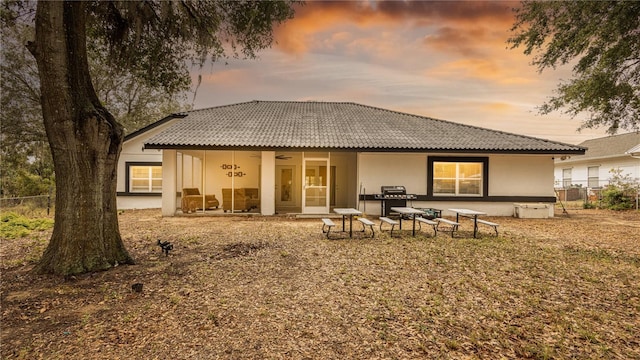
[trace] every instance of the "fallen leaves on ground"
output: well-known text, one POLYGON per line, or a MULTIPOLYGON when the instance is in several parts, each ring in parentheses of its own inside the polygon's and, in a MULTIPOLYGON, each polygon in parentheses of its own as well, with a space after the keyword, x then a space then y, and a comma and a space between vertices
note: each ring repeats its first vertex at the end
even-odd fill
POLYGON ((159 210, 138 210, 120 214, 121 235, 138 264, 66 279, 35 275, 30 271, 42 248, 43 235, 1 241, 2 277, 2 334, 0 354, 3 359, 286 359, 535 358, 640 358, 640 215, 639 211, 571 210, 569 215, 546 219, 488 218, 500 224, 500 236, 494 237, 490 228, 481 228, 481 239, 472 239, 472 224, 464 222, 458 239, 443 233, 434 238, 427 229, 414 238, 405 232, 400 239, 381 232, 373 239, 361 236, 354 239, 325 239, 319 219, 247 216, 204 217, 200 216, 162 218, 159 210), (170 241, 175 248, 165 257, 156 240, 170 241), (140 293, 131 290, 134 283, 144 284, 140 293))

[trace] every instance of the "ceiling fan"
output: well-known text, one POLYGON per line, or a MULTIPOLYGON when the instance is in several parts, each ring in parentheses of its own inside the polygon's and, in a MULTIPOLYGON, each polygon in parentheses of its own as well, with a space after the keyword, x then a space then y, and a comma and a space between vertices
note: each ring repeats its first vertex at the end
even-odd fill
MULTIPOLYGON (((292 156, 289 156, 281 154, 275 156, 275 159, 282 160, 287 160, 292 158, 292 156)), ((254 157, 259 158, 262 156, 258 154, 254 154, 256 155, 251 155, 251 157, 254 157)))

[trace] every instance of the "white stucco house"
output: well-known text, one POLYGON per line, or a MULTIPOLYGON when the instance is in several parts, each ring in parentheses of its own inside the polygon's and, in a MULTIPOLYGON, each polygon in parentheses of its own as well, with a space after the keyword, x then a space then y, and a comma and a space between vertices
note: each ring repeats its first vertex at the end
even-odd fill
POLYGON ((117 205, 119 209, 137 209, 162 208, 162 150, 144 150, 144 141, 160 132, 178 119, 183 118, 184 114, 172 114, 156 122, 129 134, 125 138, 118 163, 117 180, 117 205))
POLYGON ((329 214, 334 207, 353 207, 372 215, 380 215, 384 210, 378 195, 384 186, 400 186, 412 195, 407 206, 444 209, 465 207, 483 211, 494 216, 512 216, 515 203, 555 203, 554 182, 554 158, 584 155, 584 147, 472 126, 347 102, 314 102, 253 101, 171 115, 126 137, 118 169, 118 207, 123 208, 162 208, 163 217, 190 212, 219 214, 244 212, 268 215, 288 213, 303 214, 329 214))
POLYGON ((621 134, 593 139, 582 142, 578 146, 588 149, 582 155, 566 155, 555 158, 554 185, 557 189, 564 189, 577 186, 583 189, 600 189, 609 183, 611 169, 618 169, 635 180, 640 180, 640 132, 630 132, 632 133, 621 134))

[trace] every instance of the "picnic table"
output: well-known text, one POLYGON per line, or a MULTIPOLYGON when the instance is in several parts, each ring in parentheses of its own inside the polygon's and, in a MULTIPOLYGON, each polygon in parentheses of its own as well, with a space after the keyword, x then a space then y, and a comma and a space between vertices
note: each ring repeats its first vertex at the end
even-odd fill
POLYGON ((353 216, 356 215, 360 215, 363 213, 362 212, 354 208, 334 208, 334 212, 342 216, 342 230, 344 233, 345 229, 345 222, 347 215, 349 218, 349 227, 350 225, 349 233, 349 237, 352 238, 353 236, 352 228, 353 220, 353 216))
MULTIPOLYGON (((425 213, 421 210, 410 207, 391 207, 391 211, 397 212, 398 213, 402 215, 407 215, 412 217, 413 223, 412 236, 416 236, 415 235, 416 215, 420 215, 425 213)), ((401 231, 402 228, 402 216, 400 216, 400 223, 399 227, 401 231)))
POLYGON ((481 215, 486 215, 486 213, 474 210, 461 208, 451 208, 453 209, 448 209, 448 210, 456 213, 456 222, 460 223, 459 222, 459 217, 460 215, 472 218, 474 222, 474 228, 473 237, 475 238, 477 237, 478 223, 478 216, 481 215))

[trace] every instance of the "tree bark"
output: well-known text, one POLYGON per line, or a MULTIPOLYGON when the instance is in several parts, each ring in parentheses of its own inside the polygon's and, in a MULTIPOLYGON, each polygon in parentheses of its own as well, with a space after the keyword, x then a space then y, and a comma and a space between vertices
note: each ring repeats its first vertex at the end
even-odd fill
POLYGON ((37 60, 40 80, 44 123, 54 162, 56 177, 56 201, 54 230, 47 248, 35 270, 41 273, 69 275, 107 269, 118 264, 132 264, 133 260, 125 249, 119 230, 116 202, 116 188, 117 164, 124 137, 123 128, 101 104, 97 97, 90 78, 86 49, 86 3, 82 1, 38 1, 36 15, 36 40, 28 47, 37 60))

